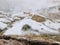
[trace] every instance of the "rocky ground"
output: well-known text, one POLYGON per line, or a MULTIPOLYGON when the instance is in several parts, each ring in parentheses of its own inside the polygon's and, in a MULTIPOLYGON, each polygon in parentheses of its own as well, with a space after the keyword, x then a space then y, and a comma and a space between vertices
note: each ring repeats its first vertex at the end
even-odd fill
POLYGON ((28 39, 20 38, 22 37, 18 38, 10 36, 0 36, 0 45, 60 45, 60 44, 54 42, 43 40, 38 40, 28 39))

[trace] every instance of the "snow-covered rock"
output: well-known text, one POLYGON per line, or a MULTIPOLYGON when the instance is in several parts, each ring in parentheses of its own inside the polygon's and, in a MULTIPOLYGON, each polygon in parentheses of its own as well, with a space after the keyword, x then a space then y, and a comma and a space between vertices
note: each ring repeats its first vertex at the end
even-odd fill
MULTIPOLYGON (((47 20, 43 22, 38 22, 31 19, 32 16, 29 16, 29 14, 35 15, 38 15, 43 14, 40 16, 46 17, 46 15, 48 15, 46 11, 49 11, 51 13, 52 12, 56 12, 54 11, 58 12, 58 10, 55 10, 55 7, 53 10, 49 7, 53 7, 57 5, 60 5, 60 3, 56 2, 54 1, 56 0, 9 0, 3 1, 5 0, 0 0, 1 4, 0 5, 0 9, 2 12, 2 14, 0 16, 1 16, 0 21, 0 28, 2 29, 6 28, 9 24, 10 22, 12 26, 12 27, 7 29, 7 31, 5 31, 3 35, 21 35, 32 34, 30 33, 38 35, 42 33, 45 34, 60 34, 60 32, 56 29, 60 28, 60 23, 55 22, 55 23, 51 21, 49 19, 45 19, 47 20), (22 28, 25 24, 29 24, 27 25, 31 26, 31 29, 27 31, 23 31, 22 28), (17 17, 24 17, 24 19, 20 20, 21 19, 17 17), (23 12, 30 13, 28 14, 23 14, 25 13, 23 12), (4 23, 8 23, 8 25, 6 24, 4 23), (7 12, 9 14, 6 14, 7 12), (37 29, 38 32, 36 32, 37 29), (6 13, 4 13, 5 11, 6 13), (45 11, 45 9, 46 9, 46 10, 45 11), (42 12, 42 10, 43 10, 43 11, 42 12), (16 19, 18 20, 15 20, 16 19), (3 22, 3 23, 2 24, 2 22, 3 22)), ((56 7, 56 9, 57 9, 57 8, 56 7)))
POLYGON ((12 28, 7 30, 4 34, 5 35, 21 35, 32 34, 30 33, 34 34, 33 33, 37 35, 42 34, 40 33, 45 34, 58 34, 60 33, 56 30, 51 29, 47 27, 41 23, 36 22, 31 19, 24 19, 20 21, 14 23, 12 28), (32 30, 26 31, 26 32, 22 30, 22 27, 26 24, 27 24, 31 26, 33 30, 31 31, 32 30), (34 30, 38 30, 40 32, 32 31, 34 30), (42 30, 42 28, 43 28, 43 29, 42 30))
POLYGON ((0 22, 0 29, 2 29, 2 30, 7 27, 7 24, 0 22))

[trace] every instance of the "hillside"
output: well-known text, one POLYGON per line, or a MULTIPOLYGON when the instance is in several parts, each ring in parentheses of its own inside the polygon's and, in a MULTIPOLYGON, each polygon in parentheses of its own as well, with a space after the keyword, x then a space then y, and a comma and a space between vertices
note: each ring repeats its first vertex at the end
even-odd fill
MULTIPOLYGON (((24 39, 26 38, 31 39, 34 43, 35 45, 35 40, 39 40, 38 41, 42 39, 44 42, 47 41, 48 41, 50 45, 50 42, 49 41, 53 42, 58 43, 60 44, 60 1, 58 0, 43 0, 45 1, 39 0, 9 0, 3 1, 5 0, 0 0, 1 4, 0 5, 0 35, 1 37, 6 36, 11 36, 9 37, 14 36, 19 37, 18 36, 24 39), (34 42, 33 40, 34 38, 34 42)), ((13 40, 12 38, 12 42, 15 44, 14 41, 15 43, 15 41, 21 45, 17 40, 13 40)), ((2 38, 2 40, 0 38, 1 41, 4 40, 6 39, 2 38)), ((8 44, 9 43, 11 40, 8 40, 8 44)), ((14 38, 17 39, 15 37, 14 38)))

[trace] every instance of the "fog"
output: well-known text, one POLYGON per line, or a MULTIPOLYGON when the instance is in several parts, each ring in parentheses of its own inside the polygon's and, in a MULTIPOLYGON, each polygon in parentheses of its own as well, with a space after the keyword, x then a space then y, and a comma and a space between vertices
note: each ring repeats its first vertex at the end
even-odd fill
POLYGON ((54 3, 53 0, 0 0, 0 10, 2 11, 9 12, 14 11, 19 12, 20 10, 24 11, 25 10, 31 10, 35 11, 36 10, 41 10, 39 9, 44 8, 55 5, 58 5, 58 3, 54 3))

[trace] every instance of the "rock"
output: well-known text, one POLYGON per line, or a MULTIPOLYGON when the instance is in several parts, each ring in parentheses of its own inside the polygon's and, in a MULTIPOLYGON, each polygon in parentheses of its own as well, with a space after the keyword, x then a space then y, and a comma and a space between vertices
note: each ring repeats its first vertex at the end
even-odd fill
POLYGON ((25 24, 22 28, 22 30, 26 31, 32 28, 27 24, 25 24))
POLYGON ((38 15, 34 15, 32 18, 32 20, 34 20, 38 22, 44 22, 46 19, 43 17, 38 15))
POLYGON ((2 35, 2 39, 0 39, 0 45, 60 45, 57 43, 49 42, 49 41, 37 40, 32 40, 22 39, 24 38, 20 39, 22 38, 18 39, 14 38, 13 40, 13 38, 9 36, 3 36, 2 35), (9 41, 7 38, 7 40, 5 39, 6 37, 10 37, 9 41), (5 37, 4 39, 3 37, 4 37, 5 37))

